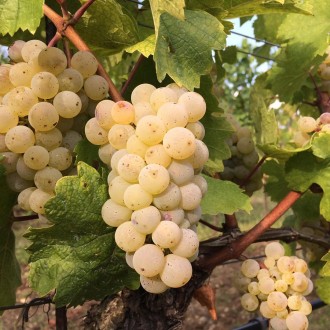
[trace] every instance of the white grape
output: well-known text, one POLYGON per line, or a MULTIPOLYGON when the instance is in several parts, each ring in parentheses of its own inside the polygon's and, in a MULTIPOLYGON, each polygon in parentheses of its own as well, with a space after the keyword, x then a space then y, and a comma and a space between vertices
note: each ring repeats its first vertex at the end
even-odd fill
POLYGON ((168 248, 175 247, 180 241, 182 237, 182 231, 179 226, 175 223, 170 221, 161 221, 153 232, 152 235, 152 239, 154 243, 162 248, 168 248))
POLYGON ((177 288, 182 286, 186 284, 190 280, 192 276, 192 267, 190 262, 185 258, 173 254, 169 254, 165 256, 165 265, 160 275, 161 280, 168 286, 173 288, 177 288))
POLYGON ((169 186, 161 193, 157 195, 155 195, 153 199, 153 203, 158 209, 163 210, 171 210, 176 209, 179 205, 181 201, 181 197, 182 199, 180 188, 176 185, 174 183, 170 182, 169 186))
POLYGON ((140 277, 140 282, 142 287, 148 292, 156 294, 162 293, 166 291, 169 287, 161 280, 159 275, 157 275, 153 277, 146 277, 142 275, 140 277))
POLYGON ((84 90, 87 96, 93 100, 94 100, 98 101, 103 99, 107 96, 108 92, 108 84, 106 80, 102 77, 98 75, 92 75, 85 80, 84 85, 84 90))
MULTIPOLYGON (((276 316, 276 312, 270 308, 267 302, 266 301, 262 301, 259 308, 261 315, 266 318, 272 318, 276 316)), ((258 296, 259 298, 259 295, 258 296)))
POLYGON ((105 129, 108 130, 115 124, 115 122, 112 116, 111 111, 112 107, 114 106, 115 102, 106 99, 101 101, 96 105, 95 112, 95 117, 100 126, 105 129))
POLYGON ((32 187, 33 185, 33 181, 30 181, 26 180, 19 176, 17 172, 12 172, 14 173, 7 174, 5 178, 6 178, 6 182, 8 186, 12 191, 16 192, 20 192, 29 187, 32 187))
POLYGON ((270 292, 269 296, 268 294, 267 302, 270 308, 275 311, 278 312, 283 310, 287 307, 288 301, 286 296, 283 292, 279 292, 275 291, 274 292, 270 292))
POLYGON ((308 327, 309 323, 307 317, 303 313, 296 311, 294 311, 290 313, 286 319, 286 324, 289 330, 306 330, 308 327))
POLYGON ((56 77, 56 76, 49 72, 40 72, 36 74, 32 77, 31 84, 31 88, 34 94, 38 96, 39 98, 44 99, 50 99, 54 97, 58 92, 59 88, 59 83, 56 77))
POLYGON ((254 311, 258 308, 259 304, 258 298, 256 296, 249 293, 245 293, 241 298, 241 304, 244 309, 250 312, 254 311))
POLYGON ((254 295, 258 295, 260 292, 259 287, 257 282, 254 281, 249 283, 247 289, 250 294, 254 295))
MULTIPOLYGON (((20 156, 18 160, 16 166, 16 170, 19 176, 26 180, 34 180, 34 177, 37 171, 32 169, 26 165, 23 159, 23 156, 20 156)), ((8 174, 8 171, 7 172, 8 174)))
POLYGON ((126 101, 118 101, 112 106, 111 111, 111 115, 114 121, 119 124, 129 124, 133 122, 135 118, 134 112, 134 108, 132 104, 126 101))
POLYGON ((65 70, 60 73, 57 77, 59 85, 59 91, 71 91, 75 93, 77 93, 82 89, 83 85, 83 77, 80 72, 72 68, 66 68, 65 70))
POLYGON ((177 224, 178 225, 182 224, 183 220, 184 222, 185 213, 183 209, 179 208, 176 209, 164 211, 160 211, 161 215, 162 215, 162 219, 167 221, 171 221, 177 224))
POLYGON ((47 47, 47 45, 43 42, 39 40, 30 40, 26 42, 25 43, 21 50, 21 55, 24 61, 27 62, 32 58, 37 56, 40 52, 42 49, 46 49, 47 47))
POLYGON ((285 319, 281 318, 280 318, 276 316, 276 317, 271 318, 269 322, 272 330, 287 330, 286 321, 285 319))
POLYGON ((22 55, 21 51, 24 45, 25 45, 25 41, 21 40, 16 40, 8 49, 8 55, 12 61, 16 62, 20 62, 24 61, 22 57, 22 55))
POLYGON ((53 101, 53 104, 57 111, 60 116, 64 118, 72 118, 76 116, 80 113, 82 105, 81 99, 80 98, 76 93, 69 91, 63 91, 58 93, 55 97, 53 101))
POLYGON ((89 119, 85 126, 85 131, 86 137, 88 141, 95 145, 102 145, 108 143, 108 131, 101 127, 98 122, 96 118, 92 118, 90 119, 89 119))
POLYGON ((198 222, 201 218, 202 214, 202 210, 200 206, 198 206, 198 207, 192 210, 185 210, 185 215, 186 219, 190 222, 191 225, 194 225, 198 223, 198 222))
POLYGON ((195 92, 187 92, 180 96, 178 103, 184 105, 188 114, 188 122, 195 122, 201 119, 204 115, 206 111, 206 104, 204 99, 202 96, 195 92))
POLYGON ((95 57, 91 52, 87 51, 78 51, 72 56, 71 60, 71 64, 72 68, 73 68, 80 72, 84 78, 90 77, 96 73, 98 67, 98 63, 96 58, 95 57))
POLYGON ((178 97, 176 93, 170 88, 166 87, 162 87, 155 90, 151 93, 149 101, 153 109, 156 111, 164 104, 170 102, 176 102, 178 101, 178 97))
POLYGON ((19 120, 18 115, 7 106, 5 105, 0 105, 0 133, 5 133, 9 131, 12 128, 16 126, 17 126, 19 120))
MULTIPOLYGON (((140 171, 138 178, 139 183, 143 189, 153 195, 159 194, 163 192, 168 186, 170 182, 170 176, 166 168, 160 165, 156 164, 150 164, 143 167, 140 171)), ((120 174, 119 167, 118 167, 118 171, 120 174)))
POLYGON ((149 102, 150 98, 150 95, 157 89, 153 85, 144 83, 146 84, 141 84, 135 87, 132 92, 131 95, 131 101, 133 105, 134 105, 141 102, 149 102))
POLYGON ((115 202, 111 199, 109 199, 103 204, 102 208, 101 213, 103 219, 106 223, 108 225, 113 227, 117 227, 123 223, 129 221, 132 213, 132 210, 131 210, 126 207, 115 202))
POLYGON ((5 140, 6 145, 9 150, 16 153, 23 153, 30 147, 34 145, 35 141, 35 137, 34 133, 29 127, 23 126, 19 125, 21 126, 16 126, 12 128, 6 133, 5 140))
POLYGON ((191 163, 185 160, 179 161, 181 160, 173 160, 170 165, 167 169, 171 179, 171 181, 180 186, 192 181, 194 177, 194 171, 193 167, 191 163))
POLYGON ((294 272, 296 273, 293 273, 294 280, 292 284, 291 283, 291 288, 296 291, 301 292, 305 291, 308 287, 308 279, 303 273, 299 272, 294 272))
POLYGON ((158 110, 157 113, 157 117, 159 117, 163 122, 167 131, 172 128, 177 127, 184 127, 187 125, 188 121, 188 116, 185 108, 183 105, 176 103, 171 102, 163 104, 158 110))
POLYGON ((10 109, 19 116, 22 117, 27 116, 31 107, 37 103, 38 103, 38 99, 37 97, 30 88, 24 86, 20 86, 13 89, 8 93, 7 97, 7 104, 10 109))
POLYGON ((40 170, 46 167, 49 162, 50 158, 48 151, 44 147, 38 146, 30 146, 25 152, 23 158, 26 165, 32 169, 36 170, 40 170))
POLYGON ((244 261, 241 266, 241 271, 243 275, 249 278, 253 278, 256 277, 260 269, 260 265, 259 264, 256 260, 252 259, 248 259, 244 261))
POLYGON ((315 119, 312 117, 307 116, 303 116, 299 118, 297 124, 298 124, 298 128, 301 132, 308 133, 315 131, 317 127, 317 123, 315 119))
POLYGON ((277 261, 277 266, 280 272, 285 273, 291 273, 293 272, 295 268, 295 264, 293 259, 292 259, 288 256, 281 256, 277 261))
POLYGON ((68 169, 71 166, 72 162, 72 155, 70 151, 66 148, 62 147, 59 147, 49 151, 49 166, 53 167, 61 171, 68 169))
POLYGON ((55 189, 55 186, 58 180, 62 177, 62 173, 57 169, 49 166, 46 167, 36 172, 34 179, 34 182, 37 188, 46 192, 52 193, 55 189))
POLYGON ((41 146, 45 148, 49 151, 58 147, 62 144, 63 138, 61 131, 57 128, 56 127, 48 131, 36 131, 35 134, 36 144, 41 146))
POLYGON ((13 84, 10 82, 9 75, 10 70, 12 66, 7 64, 4 64, 0 65, 0 95, 4 95, 12 89, 14 88, 13 84))
POLYGON ((20 86, 24 86, 29 87, 32 82, 33 78, 33 77, 35 73, 32 68, 29 64, 24 62, 20 62, 15 64, 11 66, 9 73, 9 78, 11 83, 16 87, 20 86))
MULTIPOLYGON (((116 151, 116 150, 112 145, 108 143, 108 144, 103 145, 99 148, 98 153, 99 157, 103 163, 107 164, 106 165, 110 166, 111 159, 113 155, 116 151)), ((64 143, 63 145, 65 146, 64 143)))
MULTIPOLYGON (((139 175, 141 171, 145 166, 146 165, 143 158, 135 154, 125 154, 118 162, 118 164, 116 169, 118 173, 122 178, 128 182, 133 183, 137 183, 139 180, 139 175)), ((145 189, 142 185, 140 186, 144 189, 145 189)))
POLYGON ((137 250, 139 248, 144 245, 145 240, 146 236, 145 235, 138 232, 130 221, 128 221, 119 225, 116 230, 115 235, 115 241, 118 247, 126 252, 133 252, 137 250))
POLYGON ((150 206, 134 211, 131 216, 131 221, 132 223, 135 227, 137 231, 142 233, 145 234, 151 234, 159 224, 161 220, 161 215, 159 210, 154 206, 150 205, 150 206))
POLYGON ((145 144, 140 140, 139 141, 138 137, 134 134, 128 138, 126 145, 126 148, 129 154, 130 153, 135 154, 140 156, 140 157, 144 158, 149 146, 145 144))
POLYGON ((205 134, 205 129, 202 123, 198 121, 195 122, 187 123, 186 128, 189 130, 194 134, 195 138, 201 140, 204 138, 205 134))
POLYGON ((271 257, 275 259, 276 260, 283 256, 284 256, 285 252, 284 248, 280 243, 276 242, 272 242, 268 244, 267 244, 265 248, 265 253, 267 257, 271 257))
POLYGON ((173 254, 188 258, 192 257, 196 252, 198 250, 199 244, 199 239, 197 235, 193 230, 189 229, 181 229, 182 233, 182 236, 178 244, 171 248, 170 249, 173 254))
POLYGON ((111 145, 115 148, 117 149, 121 149, 126 148, 126 145, 129 138, 131 136, 134 134, 134 129, 131 125, 123 124, 114 124, 110 129, 108 133, 108 140, 111 145))
POLYGON ((191 156, 195 152, 196 148, 196 144, 194 135, 190 131, 185 128, 181 127, 176 127, 169 130, 164 136, 163 140, 163 144, 168 155, 175 159, 179 159, 180 160, 185 159, 191 156))
POLYGON ((125 191, 124 196, 124 200, 125 204, 129 209, 134 210, 138 210, 144 208, 148 206, 152 203, 152 195, 147 192, 138 184, 133 184, 128 187, 125 191))
POLYGON ((25 189, 20 192, 17 198, 18 204, 23 210, 28 211, 32 211, 29 201, 30 196, 34 190, 35 191, 38 188, 34 187, 30 187, 25 189))
POLYGON ((53 194, 45 192, 39 189, 35 189, 30 196, 29 201, 30 207, 32 210, 33 211, 40 214, 45 214, 45 205, 53 196, 53 194))
POLYGON ((19 158, 20 155, 14 152, 2 152, 1 154, 1 158, 2 158, 0 163, 5 169, 6 174, 12 173, 16 171, 17 165, 19 158))
POLYGON ((29 122, 33 128, 37 131, 48 131, 52 129, 58 124, 59 120, 59 115, 56 109, 51 103, 45 102, 40 102, 34 105, 33 105, 29 112, 28 118, 29 122))
POLYGON ((126 190, 131 184, 123 179, 122 177, 118 176, 113 178, 109 184, 109 188, 108 191, 111 199, 115 202, 123 206, 125 206, 124 198, 124 194, 126 190))
POLYGON ((268 294, 274 291, 275 287, 275 283, 274 280, 269 277, 264 277, 259 280, 259 291, 260 289, 261 293, 268 294))
POLYGON ((125 149, 119 149, 121 150, 117 150, 113 155, 111 159, 111 160, 110 164, 113 171, 114 169, 118 173, 117 168, 119 160, 125 155, 128 154, 127 150, 125 149))
POLYGON ((162 141, 166 131, 165 126, 161 119, 156 116, 150 115, 142 117, 137 124, 135 133, 138 138, 144 143, 147 145, 154 145, 159 143, 162 141))
POLYGON ((166 169, 170 164, 172 159, 167 153, 163 145, 161 144, 156 144, 156 145, 149 147, 146 151, 145 156, 145 160, 147 164, 158 164, 164 166, 166 169))
POLYGON ((56 75, 60 74, 67 66, 67 59, 65 54, 61 49, 54 47, 48 47, 46 48, 41 50, 38 55, 38 63, 41 69, 41 71, 45 71, 50 72, 56 75))
MULTIPOLYGON (((78 132, 73 130, 68 130, 70 131, 65 132, 63 136, 62 146, 68 149, 72 152, 74 151, 74 149, 76 146, 83 138, 78 132)), ((110 158, 109 160, 109 165, 110 163, 110 158)), ((100 147, 99 151, 101 149, 100 147)))
POLYGON ((304 315, 308 315, 312 313, 312 307, 311 303, 306 300, 302 300, 301 305, 300 309, 299 307, 299 312, 303 313, 304 315))
POLYGON ((196 184, 192 183, 188 183, 188 184, 181 186, 180 185, 181 196, 181 200, 180 207, 185 210, 191 210, 195 209, 200 205, 202 198, 202 193, 200 189, 196 184))
POLYGON ((133 265, 136 272, 141 275, 148 277, 152 277, 157 275, 161 272, 164 267, 165 263, 165 258, 162 249, 157 246, 153 244, 146 244, 136 250, 133 256, 133 265))
POLYGON ((149 102, 141 102, 133 105, 135 110, 134 113, 134 124, 136 125, 139 121, 142 118, 148 115, 156 115, 156 111, 153 110, 149 102))

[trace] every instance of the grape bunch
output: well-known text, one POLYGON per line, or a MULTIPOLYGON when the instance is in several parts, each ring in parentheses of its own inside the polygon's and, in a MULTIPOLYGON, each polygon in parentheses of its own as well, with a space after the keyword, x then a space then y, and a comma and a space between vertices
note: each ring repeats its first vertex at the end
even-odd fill
POLYGON ((139 274, 142 287, 147 291, 153 293, 161 293, 168 289, 181 287, 189 281, 192 275, 191 261, 198 257, 199 240, 196 231, 196 225, 201 215, 200 202, 207 189, 207 182, 200 173, 209 155, 208 149, 202 141, 204 134, 204 127, 199 121, 206 112, 206 104, 202 96, 195 92, 190 92, 173 84, 157 89, 149 84, 141 84, 132 91, 131 102, 103 100, 96 106, 95 117, 88 121, 85 128, 86 137, 92 143, 100 146, 99 151, 100 158, 111 170, 108 177, 109 191, 109 198, 102 207, 102 217, 109 226, 116 227, 115 240, 118 246, 126 252, 126 262, 139 274))
POLYGON ((307 264, 304 260, 294 256, 284 256, 285 252, 283 246, 277 242, 271 242, 265 248, 265 253, 266 257, 263 262, 264 267, 260 267, 260 265, 255 259, 248 259, 243 262, 241 266, 241 276, 239 280, 241 287, 245 292, 241 298, 241 303, 244 309, 250 312, 256 311, 258 308, 263 317, 270 319, 270 327, 274 330, 304 330, 308 328, 308 321, 307 316, 312 312, 312 307, 305 297, 311 293, 313 289, 313 283, 310 279, 310 272, 307 264))
POLYGON ((325 133, 330 133, 330 113, 326 113, 321 114, 316 120, 312 117, 308 116, 301 116, 298 120, 298 131, 294 134, 293 141, 298 147, 302 147, 306 145, 310 140, 312 135, 311 134, 316 132, 325 133))
POLYGON ((69 68, 67 58, 63 51, 54 47, 49 47, 44 43, 38 40, 33 40, 26 42, 18 40, 9 49, 9 54, 12 64, 4 64, 0 66, 0 163, 5 167, 7 181, 10 188, 19 193, 18 204, 24 210, 44 214, 44 205, 54 194, 55 184, 63 175, 70 173, 73 169, 73 150, 75 146, 82 138, 84 124, 90 116, 87 115, 95 107, 96 103, 107 96, 108 85, 104 78, 96 74, 98 63, 96 59, 89 51, 79 51, 72 56, 69 68))
POLYGON ((258 169, 246 183, 246 180, 252 170, 257 164, 259 160, 259 156, 255 146, 250 128, 246 127, 241 127, 240 123, 231 115, 227 114, 227 119, 235 131, 230 138, 226 140, 226 142, 231 152, 231 158, 224 161, 224 169, 220 177, 225 180, 230 180, 243 187, 248 195, 252 195, 253 192, 259 190, 262 186, 262 172, 258 169))

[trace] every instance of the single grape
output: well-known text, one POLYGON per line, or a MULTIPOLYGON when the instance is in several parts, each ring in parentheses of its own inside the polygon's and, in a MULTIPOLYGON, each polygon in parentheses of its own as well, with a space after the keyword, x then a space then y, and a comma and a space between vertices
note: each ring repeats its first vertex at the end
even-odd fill
POLYGON ((24 61, 22 57, 22 55, 21 51, 24 45, 25 45, 25 41, 21 40, 16 40, 8 49, 8 55, 13 62, 20 62, 24 61))
POLYGON ((40 170, 44 168, 48 165, 50 158, 50 156, 48 152, 44 147, 38 146, 30 146, 25 152, 23 157, 24 161, 25 164, 30 168, 34 170, 40 170))
POLYGON ((40 52, 42 50, 47 48, 47 45, 43 42, 39 40, 30 40, 26 42, 25 43, 21 49, 21 55, 24 61, 27 62, 32 58, 38 56, 38 55, 40 52))
POLYGON ((188 122, 195 122, 201 119, 204 115, 206 111, 206 104, 204 99, 202 96, 195 92, 187 92, 180 96, 178 103, 184 105, 188 114, 188 122))
POLYGON ((35 189, 30 196, 29 201, 30 207, 32 210, 33 211, 39 214, 45 214, 45 205, 54 195, 50 193, 45 192, 39 189, 35 189))
POLYGON ((53 100, 53 104, 57 111, 60 116, 64 118, 72 118, 76 116, 80 113, 82 105, 81 99, 80 98, 76 93, 69 91, 64 91, 60 92, 55 96, 53 100))
POLYGON ((34 192, 37 188, 35 187, 30 187, 25 189, 20 192, 17 199, 18 203, 18 204, 23 210, 28 211, 32 211, 31 207, 30 206, 29 199, 33 191, 34 192))
POLYGON ((284 256, 285 252, 284 248, 280 243, 276 242, 272 242, 268 244, 267 244, 265 248, 265 251, 266 257, 270 257, 275 259, 276 260, 283 256, 284 256))
POLYGON ((275 292, 270 292, 268 296, 267 301, 268 304, 271 309, 277 312, 284 310, 287 306, 288 302, 286 295, 282 292, 273 291, 275 292))
POLYGON ((138 210, 144 208, 148 206, 152 203, 152 195, 147 192, 138 184, 133 184, 128 187, 125 191, 124 196, 124 200, 125 204, 129 209, 134 210, 138 210))
POLYGON ((295 311, 290 313, 286 319, 286 324, 289 330, 306 330, 308 327, 308 320, 306 316, 302 313, 298 311, 295 311))
POLYGON ((111 115, 114 121, 119 124, 129 124, 133 122, 135 118, 134 112, 134 108, 132 104, 126 101, 117 101, 111 108, 111 115))
POLYGON ((31 84, 31 88, 34 94, 40 98, 43 99, 50 99, 54 97, 58 93, 59 87, 59 83, 56 77, 56 76, 49 72, 40 72, 36 74, 32 77, 31 84))
POLYGON ((197 235, 193 230, 189 229, 182 229, 182 236, 178 244, 171 248, 170 249, 173 254, 188 258, 192 257, 197 251, 199 246, 199 239, 197 235))
POLYGON ((45 102, 40 102, 34 105, 33 105, 29 112, 28 118, 29 122, 33 128, 37 131, 48 131, 54 128, 58 123, 59 119, 59 115, 56 109, 51 103, 45 102))
POLYGON ((0 105, 0 133, 6 133, 12 128, 16 126, 17 126, 19 119, 17 114, 7 106, 5 105, 0 105))
POLYGON ((161 220, 161 216, 160 212, 156 207, 151 205, 151 206, 134 211, 131 216, 131 221, 134 226, 138 232, 140 232, 144 234, 151 234, 156 228, 159 224, 161 220))
POLYGON ((147 164, 158 164, 164 166, 166 169, 170 164, 172 159, 167 153, 163 145, 161 144, 156 144, 156 145, 149 147, 146 151, 145 156, 145 160, 147 164))
POLYGON ((258 308, 259 304, 258 298, 256 296, 249 293, 245 293, 241 298, 241 304, 244 309, 250 312, 254 311, 258 308))
POLYGON ((131 210, 126 207, 115 202, 111 199, 109 199, 103 204, 102 208, 101 213, 103 219, 106 223, 108 225, 113 227, 117 227, 123 223, 129 221, 132 213, 132 210, 131 210))
POLYGON ((85 131, 86 137, 88 141, 95 145, 101 145, 105 144, 109 142, 108 137, 108 131, 101 127, 98 122, 96 118, 92 118, 90 119, 89 119, 85 126, 85 131))
POLYGON ((49 151, 49 166, 53 167, 61 171, 68 169, 71 166, 72 162, 72 155, 70 151, 66 148, 62 147, 59 147, 49 151))
POLYGON ((182 231, 179 226, 175 223, 170 221, 161 221, 152 234, 152 239, 155 244, 162 248, 171 248, 176 246, 180 241, 182 237, 182 231))
POLYGON ((6 133, 5 140, 6 145, 9 150, 16 153, 23 153, 30 147, 34 145, 35 141, 35 137, 34 133, 29 127, 23 126, 16 126, 12 128, 6 133))
POLYGON ((136 136, 144 143, 151 146, 159 143, 162 141, 166 131, 165 126, 161 119, 156 116, 150 115, 142 117, 137 124, 136 129, 136 136))
POLYGON ((159 275, 157 275, 153 277, 146 277, 142 275, 140 277, 140 281, 141 285, 147 292, 157 294, 165 292, 169 287, 162 281, 159 275))
POLYGON ((179 206, 182 197, 180 188, 176 185, 174 183, 170 182, 169 186, 161 193, 157 195, 155 195, 153 199, 153 203, 158 209, 163 210, 171 210, 175 209, 179 206))
MULTIPOLYGON (((125 154, 119 161, 116 169, 119 175, 125 180, 130 183, 137 183, 139 180, 139 175, 141 171, 145 166, 146 165, 143 158, 135 154, 125 154)), ((140 186, 144 189, 145 189, 142 185, 140 186)))
POLYGON ((66 70, 67 64, 67 59, 65 54, 61 49, 54 47, 48 47, 41 50, 38 55, 38 63, 41 69, 41 71, 45 71, 50 72, 55 75, 57 75, 64 71, 65 68, 66 70))
POLYGON ((94 100, 98 101, 103 99, 107 96, 108 92, 108 84, 106 80, 102 77, 98 75, 92 75, 85 80, 84 85, 84 90, 87 96, 93 100, 94 100))
POLYGON ((87 51, 78 51, 72 56, 71 60, 71 64, 72 68, 78 71, 82 74, 83 78, 87 78, 95 74, 97 70, 98 66, 98 64, 97 60, 93 54, 91 52, 87 51))
POLYGON ((61 72, 57 77, 59 85, 59 91, 70 91, 76 93, 77 93, 82 89, 84 81, 83 82, 83 77, 80 72, 72 68, 67 68, 61 72))
POLYGON ((137 250, 139 248, 144 245, 145 240, 146 236, 145 235, 140 233, 135 229, 133 224, 129 221, 128 221, 119 225, 116 230, 115 235, 115 241, 118 247, 126 252, 133 252, 137 250))
POLYGON ((170 102, 176 102, 178 101, 178 97, 176 93, 170 88, 166 87, 163 87, 156 89, 151 93, 149 101, 153 109, 156 111, 164 104, 170 102))
POLYGON ((253 278, 256 277, 260 269, 260 265, 259 264, 256 260, 252 259, 248 259, 244 261, 241 266, 241 271, 243 275, 249 278, 253 278))

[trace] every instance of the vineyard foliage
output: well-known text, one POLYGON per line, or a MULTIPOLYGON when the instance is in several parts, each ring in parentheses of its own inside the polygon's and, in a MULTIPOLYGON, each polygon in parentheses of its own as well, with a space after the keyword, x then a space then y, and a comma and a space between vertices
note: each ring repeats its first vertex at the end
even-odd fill
MULTIPOLYGON (((121 0, 97 0, 87 10, 74 27, 102 64, 119 90, 130 76, 129 84, 122 94, 128 100, 134 87, 142 83, 149 83, 159 87, 173 82, 200 93, 206 101, 207 111, 202 121, 206 131, 204 142, 209 147, 210 158, 204 169, 204 176, 208 184, 208 192, 202 202, 203 215, 232 214, 241 210, 248 212, 252 210, 250 198, 237 183, 220 179, 224 168, 224 161, 231 157, 231 150, 227 142, 234 130, 226 116, 233 113, 242 122, 254 130, 254 139, 261 157, 267 158, 261 167, 264 174, 264 191, 274 202, 278 202, 291 190, 305 193, 292 208, 292 213, 284 221, 284 226, 302 230, 308 227, 318 227, 312 234, 319 238, 329 234, 330 208, 330 134, 315 132, 304 146, 296 146, 292 141, 297 128, 297 119, 302 115, 318 118, 321 112, 326 112, 325 105, 330 99, 330 90, 322 90, 318 68, 326 58, 329 44, 330 18, 329 4, 322 0, 276 0, 270 1, 250 0, 220 1, 170 0, 129 1, 121 0), (254 48, 245 44, 245 50, 256 55, 255 59, 242 54, 236 47, 226 47, 226 38, 235 29, 232 20, 239 17, 242 24, 252 19, 256 38, 270 41, 254 48), (134 76, 129 75, 141 54, 145 57, 134 76), (251 69, 266 62, 270 68, 262 73, 251 69)), ((139 276, 125 263, 125 253, 116 246, 114 239, 114 229, 105 224, 101 216, 102 205, 107 199, 107 168, 99 165, 97 148, 84 139, 75 149, 78 174, 62 178, 56 185, 56 196, 46 204, 46 216, 52 224, 47 227, 30 229, 26 236, 30 240, 29 285, 42 296, 56 289, 54 300, 58 306, 82 304, 86 300, 99 299, 125 288, 136 289, 139 285, 139 276)), ((26 1, 0 0, 0 44, 8 46, 16 40, 45 39, 47 30, 43 10, 44 3, 60 15, 61 9, 56 0, 34 0, 26 1)), ((18 196, 6 186, 5 173, 0 160, 0 306, 15 303, 15 290, 20 284, 20 271, 15 255, 15 242, 12 224, 15 219, 12 210, 18 196)), ((313 256, 314 267, 320 271, 316 286, 319 295, 325 302, 330 303, 330 257, 327 249, 320 249, 318 254, 313 256)), ((73 13, 86 1, 67 1, 69 11, 73 13)), ((310 254, 313 249, 309 243, 302 244, 310 254)))

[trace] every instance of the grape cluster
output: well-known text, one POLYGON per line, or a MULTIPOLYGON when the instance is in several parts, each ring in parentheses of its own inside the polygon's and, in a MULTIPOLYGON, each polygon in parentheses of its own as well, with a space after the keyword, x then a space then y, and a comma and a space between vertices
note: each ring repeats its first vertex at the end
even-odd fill
POLYGON ((270 319, 270 325, 273 330, 304 330, 308 328, 308 321, 307 316, 312 312, 312 307, 305 297, 313 291, 313 284, 310 278, 310 273, 307 264, 304 260, 294 256, 284 256, 285 252, 283 246, 277 242, 271 242, 266 246, 265 251, 266 257, 263 262, 264 268, 261 268, 259 263, 253 259, 248 259, 243 262, 241 266, 241 276, 239 280, 240 286, 245 292, 241 298, 241 303, 244 309, 251 312, 256 311, 258 308, 263 317, 270 319))
POLYGON ((301 116, 298 120, 298 131, 294 134, 293 141, 298 147, 302 147, 306 145, 310 141, 311 137, 311 133, 318 132, 326 133, 330 134, 330 113, 322 113, 316 120, 312 117, 308 116, 301 116))
POLYGON ((103 204, 102 217, 109 226, 116 227, 115 240, 118 246, 126 252, 126 262, 140 274, 141 287, 152 293, 162 293, 167 289, 181 287, 189 281, 192 275, 191 261, 197 257, 199 242, 196 232, 196 225, 201 215, 200 202, 207 189, 207 183, 200 173, 209 156, 208 149, 202 141, 204 134, 204 127, 199 121, 206 112, 206 104, 202 96, 173 84, 157 89, 149 84, 141 84, 134 89, 131 95, 131 102, 103 100, 96 106, 95 117, 89 120, 85 128, 86 137, 93 144, 100 145, 99 151, 100 159, 111 168, 108 178, 110 198, 103 204))
POLYGON ((22 209, 44 215, 44 204, 53 196, 56 182, 65 174, 71 173, 73 160, 73 150, 75 146, 82 138, 83 131, 81 129, 88 118, 89 108, 95 107, 95 103, 107 96, 108 85, 104 78, 96 74, 98 63, 96 59, 89 51, 79 51, 72 56, 69 69, 67 58, 62 50, 54 47, 49 47, 44 43, 38 40, 33 40, 26 42, 18 40, 9 49, 9 55, 13 64, 0 65, 0 162, 6 169, 6 176, 9 187, 19 193, 18 204, 22 209))
POLYGON ((246 193, 250 195, 255 191, 259 190, 262 186, 262 172, 258 169, 246 183, 246 180, 253 168, 254 168, 260 159, 255 146, 250 128, 246 127, 241 127, 240 123, 231 115, 227 114, 227 119, 235 131, 230 138, 226 140, 226 142, 230 149, 231 153, 231 158, 224 161, 224 169, 221 175, 221 179, 233 181, 244 188, 246 193))

